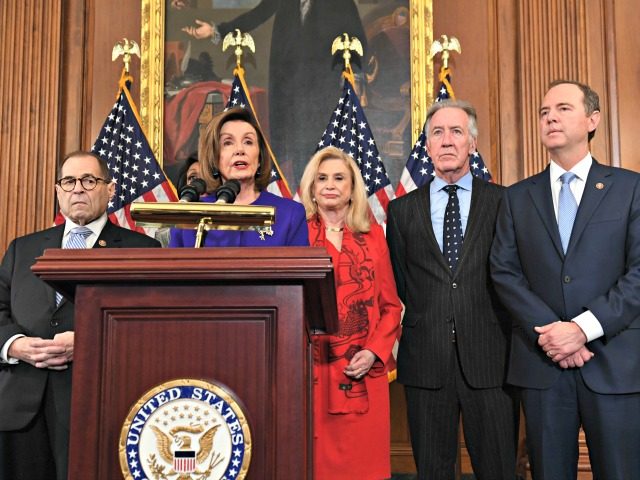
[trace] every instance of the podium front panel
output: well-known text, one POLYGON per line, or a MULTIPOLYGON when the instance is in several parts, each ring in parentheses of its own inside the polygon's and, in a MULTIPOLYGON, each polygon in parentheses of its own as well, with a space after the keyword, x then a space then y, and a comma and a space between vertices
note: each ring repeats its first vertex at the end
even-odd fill
POLYGON ((139 284, 79 286, 76 293, 76 328, 72 407, 73 413, 70 464, 70 478, 121 479, 118 446, 122 426, 132 405, 146 392, 159 384, 176 379, 191 378, 222 383, 236 395, 242 405, 251 429, 251 463, 247 479, 311 478, 310 366, 308 337, 302 319, 305 308, 303 286, 295 283, 228 282, 223 284, 173 286, 143 282, 139 284), (82 412, 100 412, 94 416, 82 412))

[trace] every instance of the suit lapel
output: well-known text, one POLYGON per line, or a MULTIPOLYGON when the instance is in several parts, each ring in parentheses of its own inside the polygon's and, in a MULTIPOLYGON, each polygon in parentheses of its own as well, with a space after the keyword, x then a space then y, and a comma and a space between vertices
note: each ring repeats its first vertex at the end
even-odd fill
POLYGON ((553 201, 550 183, 550 173, 548 165, 544 171, 530 178, 529 194, 531 198, 537 213, 541 219, 546 229, 557 252, 562 258, 564 255, 555 213, 553 205, 553 201))
POLYGON ((114 243, 119 243, 120 239, 113 230, 116 230, 111 223, 107 218, 107 223, 105 223, 96 241, 97 242, 93 244, 93 248, 104 248, 106 247, 111 248, 115 247, 114 243))
POLYGON ((119 229, 114 226, 108 219, 100 234, 93 246, 93 248, 121 248, 122 238, 119 229))
POLYGON ((429 248, 437 247, 437 243, 431 222, 430 205, 430 182, 418 190, 418 210, 420 217, 419 225, 423 228, 423 233, 424 237, 427 241, 429 248))
POLYGON ((65 225, 63 224, 50 229, 43 231, 44 235, 42 243, 43 250, 49 248, 61 248, 62 244, 62 239, 64 232, 65 225))
POLYGON ((423 187, 419 189, 418 200, 419 204, 418 209, 421 218, 420 224, 424 230, 424 236, 427 241, 427 249, 435 253, 435 258, 437 258, 443 269, 450 273, 450 270, 440 248, 434 233, 431 217, 430 194, 430 184, 433 178, 423 187))
POLYGON ((474 242, 481 229, 482 224, 486 221, 485 209, 481 207, 485 204, 484 198, 486 194, 486 185, 484 181, 479 179, 474 176, 472 182, 471 203, 466 227, 464 235, 461 253, 455 272, 459 272, 467 254, 474 242))
MULTIPOLYGON (((41 255, 46 249, 55 248, 61 248, 63 235, 64 233, 65 225, 64 223, 46 231, 45 230, 42 242, 41 241, 42 250, 41 255)), ((44 282, 40 282, 44 285, 46 292, 46 297, 50 305, 56 308, 56 291, 44 282)), ((63 297, 63 303, 65 300, 63 297)))
POLYGON ((612 174, 594 160, 586 180, 584 190, 576 216, 567 251, 567 255, 571 252, 572 246, 578 242, 586 226, 603 199, 613 184, 613 179, 608 177, 612 174), (600 188, 595 188, 597 184, 600 188))

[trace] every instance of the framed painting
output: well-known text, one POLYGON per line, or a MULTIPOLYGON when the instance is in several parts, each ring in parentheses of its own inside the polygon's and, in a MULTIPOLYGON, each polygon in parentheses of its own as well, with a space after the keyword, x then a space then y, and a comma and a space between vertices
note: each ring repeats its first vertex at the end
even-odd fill
POLYGON ((413 144, 420 132, 432 98, 433 66, 428 54, 432 40, 432 0, 142 0, 141 114, 154 152, 172 179, 187 157, 197 154, 198 132, 212 115, 223 108, 228 98, 235 60, 232 49, 222 52, 222 38, 237 28, 252 35, 256 53, 247 53, 242 57, 246 80, 258 118, 270 142, 282 171, 294 191, 297 187, 303 169, 321 137, 341 94, 342 58, 331 54, 332 39, 345 33, 358 37, 363 45, 364 55, 352 57, 358 94, 392 184, 396 186, 413 144))

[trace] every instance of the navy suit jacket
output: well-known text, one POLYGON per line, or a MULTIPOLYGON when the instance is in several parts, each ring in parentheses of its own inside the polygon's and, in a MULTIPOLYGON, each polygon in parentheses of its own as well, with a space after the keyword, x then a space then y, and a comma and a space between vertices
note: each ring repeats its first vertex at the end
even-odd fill
MULTIPOLYGON (((18 238, 11 243, 3 259, 0 271, 0 347, 15 334, 52 339, 56 334, 74 329, 74 305, 65 300, 56 308, 55 290, 33 274, 31 268, 36 258, 49 248, 60 248, 65 225, 55 227, 18 238)), ((46 383, 51 381, 56 403, 56 412, 62 422, 68 424, 69 420, 72 368, 59 371, 36 368, 24 361, 17 364, 0 364, 0 430, 9 431, 19 429, 27 425, 37 412, 42 402, 46 383)), ((159 242, 145 235, 121 228, 107 221, 93 248, 111 248, 160 247, 159 242)))
POLYGON ((595 392, 609 394, 640 392, 640 175, 627 170, 600 165, 594 160, 588 176, 575 221, 567 253, 563 253, 552 201, 549 168, 508 188, 501 206, 491 256, 492 276, 498 293, 513 316, 512 340, 508 380, 512 384, 528 388, 544 389, 551 387, 561 373, 561 368, 548 359, 538 344, 534 327, 560 320, 568 321, 589 309, 603 326, 604 336, 588 343, 587 347, 596 354, 580 371, 587 386, 595 392))

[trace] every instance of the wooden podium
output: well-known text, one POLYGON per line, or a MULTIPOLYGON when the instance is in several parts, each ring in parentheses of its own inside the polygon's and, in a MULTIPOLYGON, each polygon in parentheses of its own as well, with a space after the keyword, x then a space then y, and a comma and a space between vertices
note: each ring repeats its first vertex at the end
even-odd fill
POLYGON ((337 330, 335 291, 331 259, 323 248, 206 248, 201 249, 121 249, 47 250, 32 268, 39 277, 75 301, 75 343, 69 473, 71 479, 111 480, 122 477, 118 449, 122 425, 132 405, 148 390, 161 383, 180 378, 191 378, 221 382, 236 394, 244 408, 251 431, 252 453, 247 479, 304 479, 312 477, 312 433, 310 328, 331 332, 337 330))

